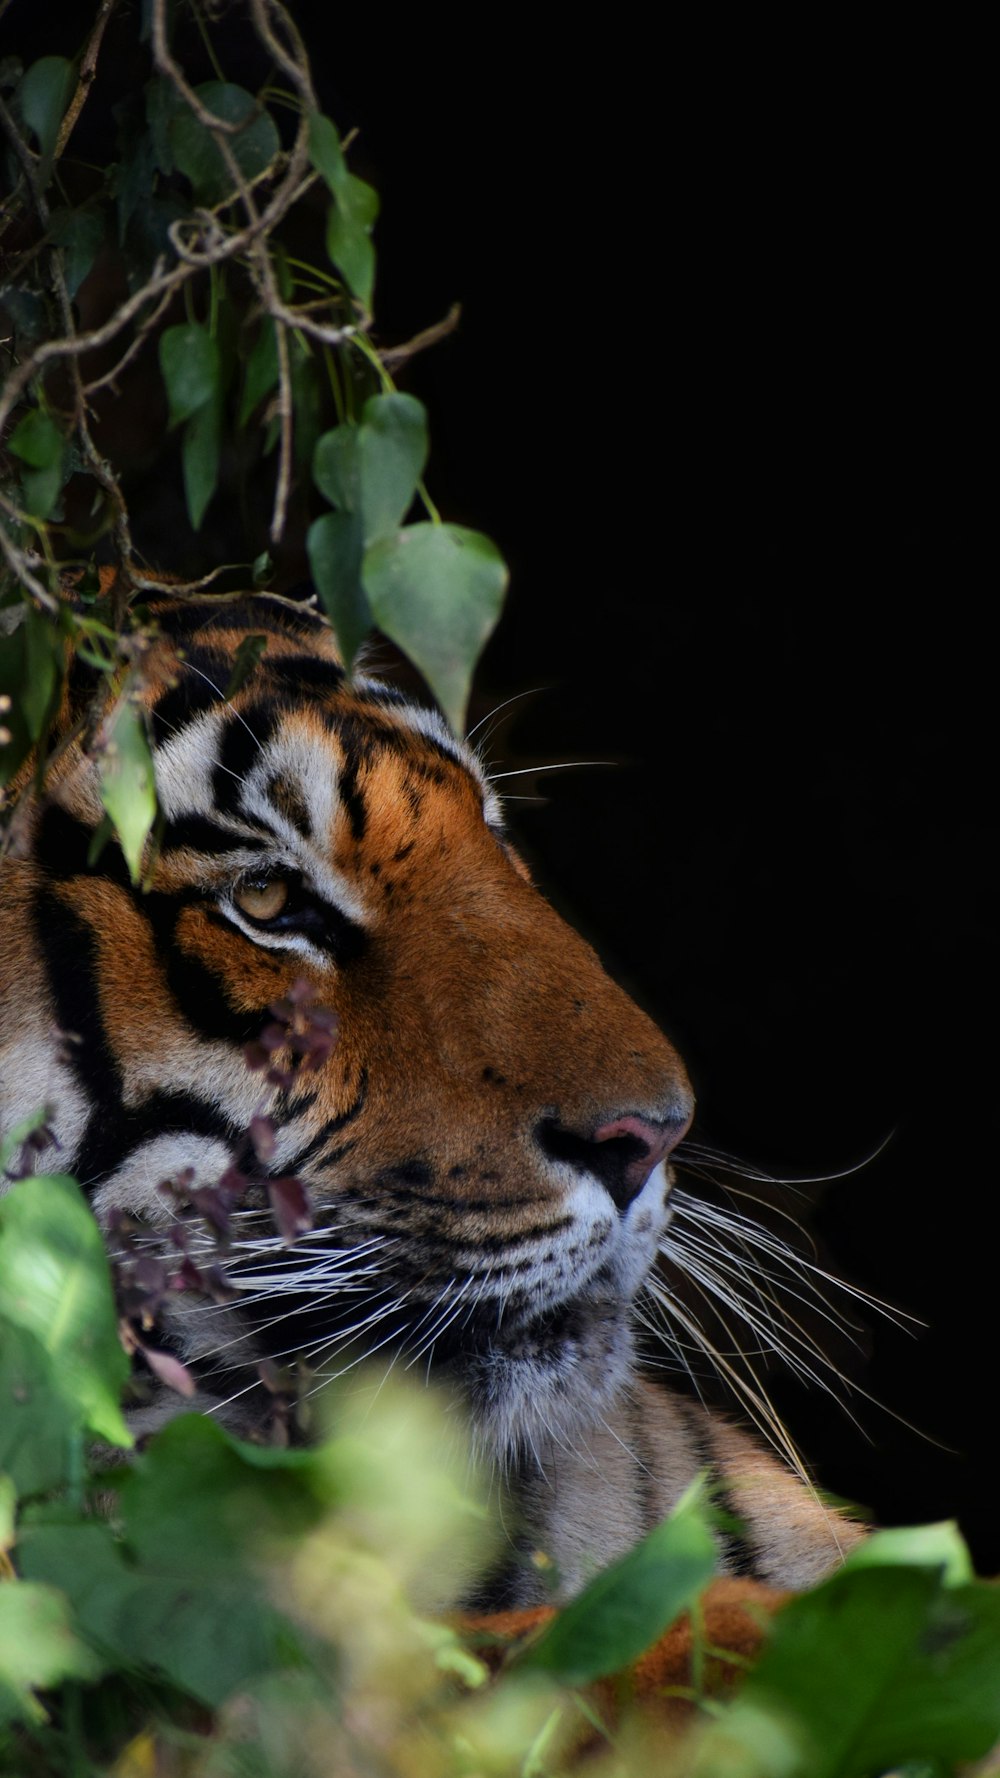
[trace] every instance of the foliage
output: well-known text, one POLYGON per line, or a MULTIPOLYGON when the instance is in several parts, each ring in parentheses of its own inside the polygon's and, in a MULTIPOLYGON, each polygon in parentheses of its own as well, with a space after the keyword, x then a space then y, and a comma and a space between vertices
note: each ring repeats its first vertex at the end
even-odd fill
POLYGON ((127 1467, 103 1467, 99 1451, 84 1462, 80 1428, 114 1434, 124 1356, 113 1340, 112 1292, 100 1235, 73 1183, 42 1177, 20 1183, 0 1205, 0 1348, 15 1358, 0 1379, 0 1570, 0 1771, 38 1778, 106 1771, 128 1778, 153 1770, 198 1778, 326 1778, 467 1778, 480 1774, 551 1778, 577 1769, 579 1755, 599 1778, 659 1772, 692 1778, 864 1778, 907 1760, 914 1778, 936 1778, 985 1753, 1000 1731, 1000 1593, 971 1579, 964 1545, 949 1525, 875 1535, 834 1578, 786 1607, 761 1661, 733 1702, 713 1701, 694 1687, 688 1726, 667 1728, 627 1705, 627 1679, 612 1716, 606 1695, 579 1689, 625 1669, 683 1608, 692 1608, 713 1567, 711 1512, 699 1487, 638 1548, 602 1575, 491 1679, 480 1652, 442 1616, 491 1557, 495 1533, 452 1403, 378 1380, 336 1400, 327 1437, 309 1451, 257 1447, 237 1441, 204 1416, 183 1414, 168 1423, 127 1467), (27 1404, 44 1465, 23 1462, 24 1442, 7 1433, 27 1404), (29 1348, 41 1357, 31 1374, 18 1362, 29 1348))
POLYGON ((427 416, 419 401, 396 390, 391 369, 455 324, 455 314, 410 345, 380 348, 372 331, 377 193, 349 167, 349 147, 319 107, 306 50, 291 12, 278 0, 247 0, 215 25, 202 0, 154 0, 132 11, 101 0, 86 37, 23 68, 13 56, 0 63, 0 161, 11 193, 0 209, 6 272, 0 295, 5 381, 0 397, 0 642, 0 785, 11 785, 33 749, 43 758, 71 650, 103 671, 94 713, 112 700, 111 714, 88 740, 100 768, 103 802, 136 882, 155 817, 155 790, 138 694, 149 600, 162 591, 289 584, 307 555, 317 593, 337 632, 348 666, 375 625, 415 661, 456 730, 462 730, 472 670, 502 606, 507 572, 492 542, 474 531, 443 522, 422 480, 428 455, 427 416), (178 472, 189 526, 184 558, 208 561, 208 572, 186 582, 180 560, 145 561, 127 440, 136 409, 162 406, 163 476, 178 472), (221 569, 213 528, 226 502, 246 517, 246 560, 221 569), (82 131, 113 113, 116 141, 101 165, 78 149, 82 131), (127 53, 145 76, 115 103, 114 60, 127 53), (260 71, 254 91, 225 77, 225 57, 260 71), (112 572, 110 595, 99 595, 95 562, 112 572), (258 535, 256 514, 267 510, 267 534, 258 535))

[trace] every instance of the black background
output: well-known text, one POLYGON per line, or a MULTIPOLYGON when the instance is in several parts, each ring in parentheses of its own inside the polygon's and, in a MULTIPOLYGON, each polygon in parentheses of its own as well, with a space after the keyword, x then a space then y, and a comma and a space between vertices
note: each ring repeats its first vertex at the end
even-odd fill
MULTIPOLYGON (((511 564, 510 601, 478 675, 472 721, 519 692, 489 746, 499 771, 573 759, 615 764, 511 780, 513 821, 540 883, 683 1050, 699 1094, 698 1137, 777 1175, 856 1172, 804 1195, 811 1225, 832 1268, 928 1323, 912 1335, 868 1315, 867 1354, 853 1421, 821 1395, 776 1384, 781 1407, 824 1484, 893 1522, 959 1515, 983 1570, 1000 1569, 1000 1533, 993 1507, 995 939, 987 924, 993 795, 985 745, 994 671, 980 608, 988 587, 968 540, 984 477, 971 435, 977 371, 963 184, 976 124, 952 104, 956 75, 940 43, 782 27, 775 35, 719 17, 652 39, 627 12, 603 15, 591 31, 484 13, 452 25, 298 4, 323 104, 342 128, 359 127, 352 162, 382 193, 376 311, 383 341, 403 340, 462 302, 461 330, 412 364, 402 380, 431 410, 430 488, 445 517, 488 531, 511 564)), ((22 28, 26 58, 64 44, 33 45, 23 4, 4 23, 22 28)))
POLYGON ((571 758, 619 763, 506 783, 547 797, 509 807, 539 881, 684 1051, 699 1094, 698 1136, 775 1174, 816 1175, 868 1164, 808 1198, 824 1257, 840 1272, 928 1324, 908 1334, 870 1316, 859 1382, 883 1407, 855 1396, 856 1425, 823 1395, 776 1384, 779 1402, 824 1483, 893 1522, 959 1515, 984 1570, 1000 1568, 992 1476, 995 1212, 991 809, 986 742, 994 672, 978 604, 987 588, 967 542, 982 475, 967 426, 972 347, 948 69, 933 44, 770 40, 720 25, 698 42, 636 36, 625 14, 588 39, 417 34, 368 61, 364 35, 330 33, 323 96, 341 127, 359 126, 355 159, 383 194, 377 310, 384 337, 401 339, 463 302, 461 331, 414 364, 405 380, 432 412, 431 488, 447 517, 482 527, 500 543, 513 571, 508 608, 482 665, 473 720, 513 693, 544 688, 513 707, 494 747, 500 770, 571 758))

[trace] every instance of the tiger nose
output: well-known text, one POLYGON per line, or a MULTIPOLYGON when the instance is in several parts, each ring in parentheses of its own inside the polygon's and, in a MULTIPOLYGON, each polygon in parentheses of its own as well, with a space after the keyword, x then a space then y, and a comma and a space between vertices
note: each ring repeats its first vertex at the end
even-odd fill
POLYGON ((544 1153, 598 1179, 622 1214, 642 1190, 654 1168, 679 1144, 691 1123, 694 1102, 685 1090, 661 1119, 655 1120, 636 1114, 625 1114, 599 1126, 587 1137, 551 1119, 543 1120, 535 1133, 544 1153))
POLYGON ((599 1178, 620 1212, 624 1212, 639 1194, 652 1172, 682 1140, 692 1121, 693 1107, 687 1103, 671 1111, 665 1120, 655 1121, 635 1115, 622 1116, 598 1128, 591 1139, 594 1147, 591 1169, 599 1178))

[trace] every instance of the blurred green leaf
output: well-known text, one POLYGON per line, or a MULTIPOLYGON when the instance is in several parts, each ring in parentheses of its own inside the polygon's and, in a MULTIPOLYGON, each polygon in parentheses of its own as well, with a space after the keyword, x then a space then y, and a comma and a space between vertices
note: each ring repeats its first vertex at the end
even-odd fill
POLYGON ((68 1678, 93 1679, 100 1673, 101 1662, 74 1634, 68 1602, 60 1591, 46 1585, 22 1581, 10 1581, 0 1585, 0 1722, 40 1714, 31 1694, 34 1688, 49 1688, 68 1678))
POLYGON ((25 463, 34 468, 48 468, 61 460, 65 442, 62 431, 50 415, 41 408, 32 408, 19 422, 8 440, 8 448, 25 463))
POLYGON ((372 302, 375 271, 375 250, 370 237, 379 209, 378 195, 372 187, 351 173, 347 166, 335 127, 328 118, 316 113, 310 117, 310 156, 313 164, 325 180, 334 198, 327 225, 327 250, 332 263, 342 272, 352 290, 368 311, 372 302))
POLYGON ((313 113, 309 120, 309 138, 310 158, 313 166, 321 175, 333 194, 345 183, 349 172, 336 128, 330 119, 319 113, 313 113))
POLYGON ((241 428, 246 426, 260 403, 278 382, 279 370, 275 325, 269 315, 262 318, 253 347, 246 361, 243 387, 237 423, 241 428))
POLYGON ((909 1760, 941 1760, 950 1771, 955 1762, 982 1757, 1000 1736, 1000 1592, 984 1584, 947 1586, 940 1567, 893 1565, 845 1568, 811 1593, 795 1598, 780 1615, 762 1659, 747 1680, 741 1702, 799 1725, 810 1746, 796 1778, 864 1778, 909 1760))
POLYGON ((307 548, 312 576, 322 603, 332 622, 348 671, 374 620, 360 579, 364 540, 361 513, 359 426, 345 422, 318 438, 312 464, 313 480, 338 511, 321 515, 308 529, 307 548))
POLYGON ((21 420, 9 440, 9 449, 27 466, 22 476, 22 496, 25 509, 35 517, 44 520, 50 516, 63 486, 66 455, 66 443, 63 433, 50 415, 40 408, 33 408, 21 420))
MULTIPOLYGON (((211 81, 194 89, 203 106, 214 116, 227 123, 245 125, 225 139, 245 182, 250 182, 270 165, 281 147, 278 132, 272 118, 246 89, 228 82, 211 81)), ((170 117, 169 140, 176 166, 190 179, 197 199, 208 206, 220 203, 232 194, 235 185, 215 135, 187 107, 170 117)))
POLYGON ((328 219, 326 242, 328 254, 332 264, 342 272, 353 292, 363 304, 366 311, 370 311, 373 299, 376 262, 374 247, 370 235, 378 214, 379 203, 377 194, 370 185, 350 173, 345 188, 336 198, 328 219))
POLYGON ((8 1473, 23 1497, 58 1489, 68 1478, 73 1440, 79 1435, 82 1420, 77 1402, 60 1390, 51 1357, 36 1334, 7 1320, 0 1313, 0 1466, 8 1473))
POLYGON ((0 1554, 6 1555, 13 1548, 15 1540, 15 1524, 17 1500, 16 1490, 12 1476, 0 1472, 0 1554))
POLYGON ((302 1661, 303 1635, 270 1600, 270 1565, 292 1553, 301 1537, 320 1522, 333 1501, 333 1483, 322 1454, 243 1446, 202 1415, 183 1415, 166 1425, 121 1482, 119 1511, 123 1537, 117 1539, 108 1526, 42 1511, 26 1515, 18 1550, 24 1572, 29 1578, 63 1586, 72 1601, 81 1633, 127 1668, 163 1673, 192 1696, 214 1706, 261 1674, 302 1661))
POLYGON ((9 782, 35 743, 41 740, 58 706, 64 666, 64 646, 62 636, 54 624, 30 600, 8 609, 5 615, 14 619, 0 646, 0 697, 6 701, 0 709, 0 731, 11 738, 0 742, 0 783, 9 782))
POLYGON ((360 513, 344 511, 325 513, 311 525, 307 534, 307 550, 312 576, 324 608, 332 623, 347 670, 351 669, 359 647, 373 626, 373 617, 361 580, 363 541, 360 513))
POLYGON ((426 462, 428 450, 427 417, 422 404, 412 396, 396 393, 371 397, 364 406, 358 436, 361 507, 365 546, 392 534, 405 518, 426 462))
POLYGON ((62 56, 46 56, 35 62, 26 70, 21 83, 19 95, 23 119, 37 136, 43 159, 47 160, 54 152, 59 127, 74 90, 75 78, 72 63, 62 56))
POLYGON ((938 1570, 944 1585, 952 1587, 974 1581, 974 1572, 968 1548, 955 1521, 943 1521, 925 1525, 893 1527, 874 1532, 857 1545, 848 1557, 844 1567, 848 1570, 888 1565, 927 1566, 938 1570))
POLYGON ((0 1343, 6 1353, 17 1342, 15 1358, 29 1384, 26 1397, 13 1387, 7 1395, 0 1419, 0 1468, 9 1469, 23 1492, 25 1484, 19 1477, 32 1452, 18 1454, 22 1436, 18 1422, 23 1409, 28 1411, 23 1424, 36 1415, 38 1386, 44 1382, 51 1393, 54 1419, 90 1432, 122 1446, 132 1443, 117 1403, 130 1366, 118 1338, 116 1313, 101 1233, 75 1182, 63 1176, 42 1176, 23 1181, 0 1200, 0 1320, 7 1322, 6 1337, 15 1328, 37 1343, 38 1350, 7 1337, 0 1343), (40 1376, 37 1361, 39 1350, 49 1362, 40 1376))
POLYGON ((376 624, 406 652, 425 677, 456 733, 463 733, 472 672, 481 651, 498 618, 507 584, 507 569, 493 542, 481 534, 458 526, 428 523, 408 526, 365 550, 362 581, 376 624))
POLYGON ((603 1572, 551 1622, 522 1658, 521 1665, 546 1671, 570 1686, 581 1686, 607 1674, 620 1671, 643 1653, 694 1600, 716 1571, 718 1559, 703 1482, 689 1488, 671 1515, 637 1546, 603 1572))
POLYGON ((8 1174, 11 1178, 24 1176, 15 1174, 13 1170, 18 1164, 19 1151, 33 1134, 43 1128, 51 1114, 49 1107, 43 1106, 11 1127, 0 1140, 0 1175, 8 1174))
POLYGON ((217 397, 220 391, 220 362, 217 344, 206 327, 194 323, 176 325, 165 330, 159 341, 159 359, 169 402, 169 424, 173 427, 189 419, 217 397))
POLYGON ((243 637, 235 652, 232 669, 224 693, 225 701, 231 699, 242 687, 251 675, 266 651, 268 639, 267 634, 250 634, 243 637))
POLYGON ((315 483, 332 505, 347 513, 360 512, 360 458, 357 426, 346 422, 322 435, 315 447, 312 470, 315 483))
POLYGON ((127 695, 122 695, 102 727, 98 755, 101 801, 116 831, 134 884, 140 880, 143 849, 156 815, 155 781, 151 754, 143 714, 127 695))
POLYGON ((187 423, 182 441, 182 468, 187 507, 193 530, 198 531, 217 484, 220 460, 222 429, 222 405, 220 400, 213 400, 194 413, 187 423))
POLYGON ((105 219, 100 207, 90 204, 75 210, 64 209, 53 212, 51 219, 51 232, 54 242, 64 250, 64 273, 68 295, 73 298, 92 267, 97 254, 103 242, 105 231, 105 219))

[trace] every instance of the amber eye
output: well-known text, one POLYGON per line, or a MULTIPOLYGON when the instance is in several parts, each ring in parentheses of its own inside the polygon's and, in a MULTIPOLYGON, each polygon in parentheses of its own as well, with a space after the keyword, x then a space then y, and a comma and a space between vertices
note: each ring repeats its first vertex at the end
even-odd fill
POLYGON ((262 922, 273 920, 285 909, 289 895, 289 886, 287 881, 279 876, 270 879, 244 882, 234 893, 234 900, 237 907, 250 918, 262 922))

